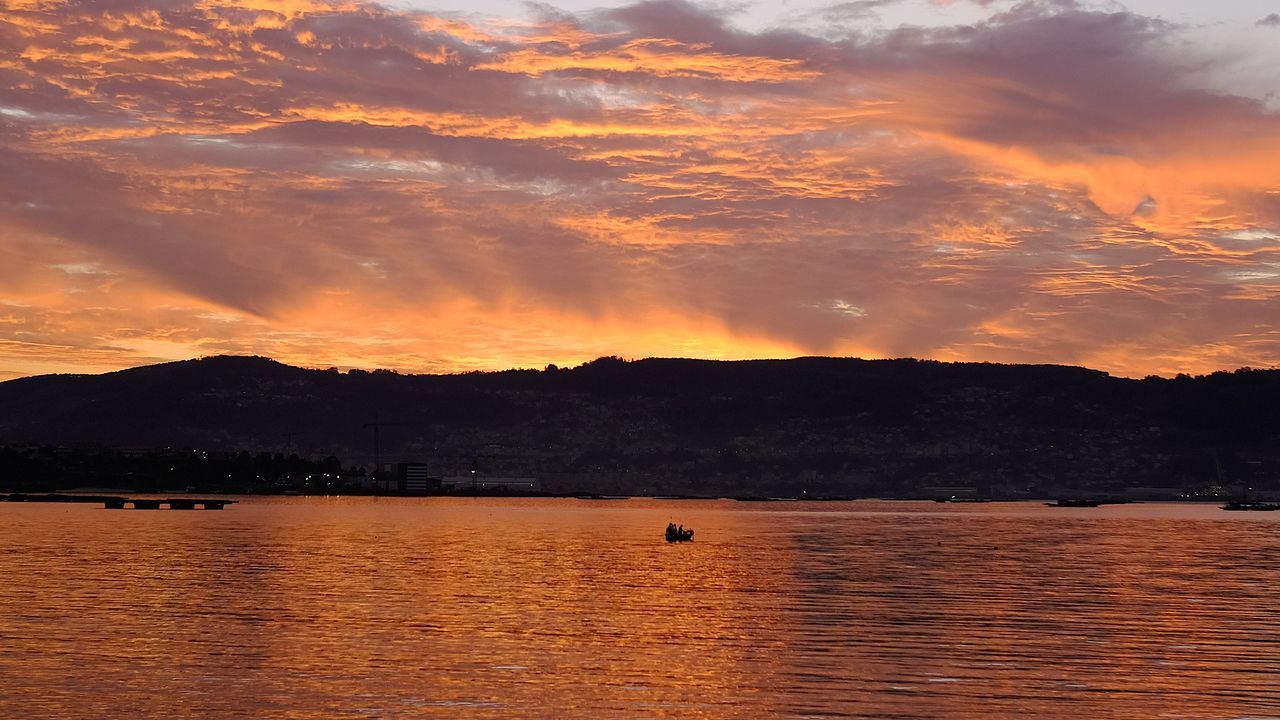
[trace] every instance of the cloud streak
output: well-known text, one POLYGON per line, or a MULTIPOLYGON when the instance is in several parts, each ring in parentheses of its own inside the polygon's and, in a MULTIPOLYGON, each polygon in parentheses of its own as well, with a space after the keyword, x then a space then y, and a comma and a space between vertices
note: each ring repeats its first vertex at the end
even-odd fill
MULTIPOLYGON (((440 370, 580 361, 601 354, 739 357, 823 353, 1089 364, 1129 375, 1280 363, 1280 166, 1280 119, 1260 102, 1199 84, 1211 55, 1188 59, 1175 26, 1128 13, 1094 10, 1073 2, 1021 2, 973 26, 817 37, 796 31, 743 32, 717 13, 677 0, 654 0, 578 16, 548 11, 531 19, 462 19, 353 3, 45 1, 0 8, 0 253, 0 370, 102 368, 211 352, 261 352, 292 362, 440 370)), ((880 3, 847 3, 846 14, 873 11, 880 3)))

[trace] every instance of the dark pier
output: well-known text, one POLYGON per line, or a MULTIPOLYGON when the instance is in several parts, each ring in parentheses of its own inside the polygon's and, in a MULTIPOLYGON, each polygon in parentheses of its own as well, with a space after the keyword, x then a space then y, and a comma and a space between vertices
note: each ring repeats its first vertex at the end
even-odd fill
POLYGON ((74 503, 102 503, 106 509, 125 509, 130 506, 137 510, 160 509, 163 505, 174 510, 192 510, 198 507, 208 510, 221 510, 227 505, 237 502, 233 500, 210 498, 134 498, 119 496, 73 495, 51 494, 29 494, 16 493, 7 495, 0 494, 0 501, 17 502, 74 503))

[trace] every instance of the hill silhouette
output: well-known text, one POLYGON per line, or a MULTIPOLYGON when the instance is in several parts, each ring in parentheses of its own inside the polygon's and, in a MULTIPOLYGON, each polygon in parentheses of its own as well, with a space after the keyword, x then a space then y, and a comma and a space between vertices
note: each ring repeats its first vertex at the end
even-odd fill
POLYGON ((612 492, 697 492, 732 494, 909 494, 923 487, 967 485, 1014 492, 1041 487, 1119 488, 1141 486, 1189 487, 1238 482, 1274 487, 1280 470, 1280 371, 1243 370, 1196 377, 1125 379, 1078 367, 816 358, 746 361, 602 358, 575 368, 436 375, 301 369, 258 357, 219 356, 94 375, 38 376, 0 383, 0 443, 123 448, 192 448, 210 451, 284 452, 368 464, 374 451, 370 421, 384 422, 380 449, 383 461, 425 461, 435 474, 464 473, 482 463, 487 473, 535 475, 556 486, 612 492))

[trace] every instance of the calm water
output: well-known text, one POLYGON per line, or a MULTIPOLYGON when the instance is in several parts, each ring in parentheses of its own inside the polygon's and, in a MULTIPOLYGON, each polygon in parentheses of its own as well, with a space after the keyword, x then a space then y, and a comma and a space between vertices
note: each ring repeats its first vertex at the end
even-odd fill
POLYGON ((482 717, 1239 718, 1280 718, 1280 516, 1225 512, 1209 506, 1137 505, 1090 509, 1052 509, 1030 504, 946 506, 929 503, 770 503, 547 500, 499 500, 252 499, 223 511, 112 511, 86 506, 0 503, 0 718, 361 718, 482 717), (667 546, 660 534, 669 519, 697 528, 697 543, 667 546))

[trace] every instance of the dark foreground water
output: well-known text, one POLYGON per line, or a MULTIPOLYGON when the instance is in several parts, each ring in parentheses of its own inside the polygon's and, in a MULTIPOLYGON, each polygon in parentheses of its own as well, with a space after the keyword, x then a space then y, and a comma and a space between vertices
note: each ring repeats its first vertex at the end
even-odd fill
POLYGON ((0 503, 0 718, 369 718, 480 717, 1243 718, 1280 717, 1280 514, 1225 513, 1212 506, 1137 505, 1096 509, 1052 509, 1030 504, 947 506, 924 503, 773 503, 541 500, 501 500, 250 499, 224 511, 113 511, 87 506, 0 503), (668 519, 697 528, 693 545, 667 545, 660 537, 668 519))

